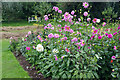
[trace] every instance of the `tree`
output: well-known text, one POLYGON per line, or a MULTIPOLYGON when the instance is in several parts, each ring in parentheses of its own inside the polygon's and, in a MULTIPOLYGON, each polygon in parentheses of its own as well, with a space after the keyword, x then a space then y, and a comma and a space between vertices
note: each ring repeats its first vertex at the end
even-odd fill
POLYGON ((37 14, 41 16, 42 19, 46 13, 47 14, 51 12, 52 12, 52 7, 51 3, 45 2, 38 2, 40 3, 35 3, 33 12, 36 16, 37 14))

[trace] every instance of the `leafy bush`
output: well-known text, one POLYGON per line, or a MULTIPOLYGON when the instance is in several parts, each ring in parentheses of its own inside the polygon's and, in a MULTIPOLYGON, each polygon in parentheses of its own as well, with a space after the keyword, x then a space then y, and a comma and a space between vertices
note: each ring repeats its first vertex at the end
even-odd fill
POLYGON ((104 16, 107 20, 108 24, 113 18, 117 18, 119 16, 117 14, 119 13, 115 12, 114 13, 114 8, 113 7, 109 7, 103 10, 105 11, 102 12, 102 16, 103 14, 104 16))
MULTIPOLYGON (((120 25, 117 26, 119 26, 116 30, 116 28, 111 29, 106 27, 106 23, 104 21, 101 25, 100 23, 100 19, 95 18, 91 20, 92 19, 88 16, 90 15, 87 11, 88 6, 89 8, 89 4, 85 2, 84 4, 83 2, 83 8, 84 6, 85 10, 80 17, 76 20, 76 14, 74 10, 70 13, 66 12, 63 14, 59 8, 54 6, 53 9, 55 11, 54 15, 54 19, 52 20, 49 19, 51 15, 46 15, 44 16, 45 22, 43 22, 44 26, 44 30, 36 35, 29 31, 25 38, 23 38, 21 42, 19 42, 20 45, 16 44, 16 46, 19 46, 20 51, 32 65, 32 66, 36 66, 36 69, 40 72, 46 77, 58 78, 62 79, 64 78, 71 79, 75 78, 86 79, 110 79, 119 78, 119 58, 120 56, 119 51, 120 53, 119 45, 120 39, 118 35, 120 34, 120 25), (103 28, 99 29, 100 25, 103 28), (113 72, 112 68, 113 69, 115 70, 113 72), (60 15, 64 14, 63 15, 63 16, 60 15)), ((11 47, 13 46, 12 44, 11 47)))

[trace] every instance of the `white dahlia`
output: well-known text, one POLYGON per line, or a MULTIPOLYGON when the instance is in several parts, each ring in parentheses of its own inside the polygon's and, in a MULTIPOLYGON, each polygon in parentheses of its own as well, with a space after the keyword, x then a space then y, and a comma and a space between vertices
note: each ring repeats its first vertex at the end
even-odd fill
POLYGON ((40 52, 44 51, 44 47, 40 44, 38 44, 36 48, 37 51, 40 52))
POLYGON ((52 52, 55 53, 59 53, 58 49, 53 49, 52 52))

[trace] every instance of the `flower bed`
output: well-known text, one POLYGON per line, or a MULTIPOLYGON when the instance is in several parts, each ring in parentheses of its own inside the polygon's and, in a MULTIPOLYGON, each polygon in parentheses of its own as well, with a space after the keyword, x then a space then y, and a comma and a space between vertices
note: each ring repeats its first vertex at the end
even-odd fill
POLYGON ((105 27, 107 26, 106 22, 99 22, 102 20, 95 18, 91 20, 90 15, 87 9, 89 8, 89 3, 86 2, 82 4, 85 9, 86 10, 84 12, 80 8, 80 13, 82 13, 83 12, 83 16, 82 14, 76 21, 76 14, 75 16, 76 11, 74 10, 73 10, 70 15, 69 12, 65 12, 63 16, 61 16, 62 14, 62 10, 61 10, 57 7, 52 7, 55 12, 53 21, 52 19, 50 20, 51 15, 48 15, 50 14, 44 16, 45 20, 44 25, 44 30, 42 33, 38 33, 37 35, 30 31, 28 33, 25 38, 19 39, 17 41, 13 39, 11 39, 10 48, 11 51, 15 51, 19 52, 24 56, 25 56, 28 61, 32 64, 32 68, 34 65, 38 71, 38 73, 40 72, 45 76, 43 77, 62 78, 60 79, 65 78, 70 79, 74 78, 87 79, 94 79, 92 78, 99 79, 112 79, 116 78, 118 79, 120 75, 119 70, 120 66, 119 61, 120 63, 119 57, 120 59, 120 35, 119 37, 120 31, 120 25, 113 24, 109 26, 116 26, 112 28, 105 27))

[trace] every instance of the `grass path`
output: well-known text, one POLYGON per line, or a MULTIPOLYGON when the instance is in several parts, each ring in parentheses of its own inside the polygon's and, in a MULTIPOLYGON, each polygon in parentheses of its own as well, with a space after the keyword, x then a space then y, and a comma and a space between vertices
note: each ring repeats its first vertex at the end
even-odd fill
MULTIPOLYGON (((6 39, 2 40, 2 78, 29 78, 28 73, 25 71, 24 70, 20 65, 19 63, 14 56, 13 53, 10 52, 8 48, 9 44, 9 40, 4 40, 6 39)), ((0 57, 1 59, 1 55, 0 57)), ((1 62, 0 64, 1 66, 1 62)), ((0 69, 1 71, 1 67, 0 69)))

